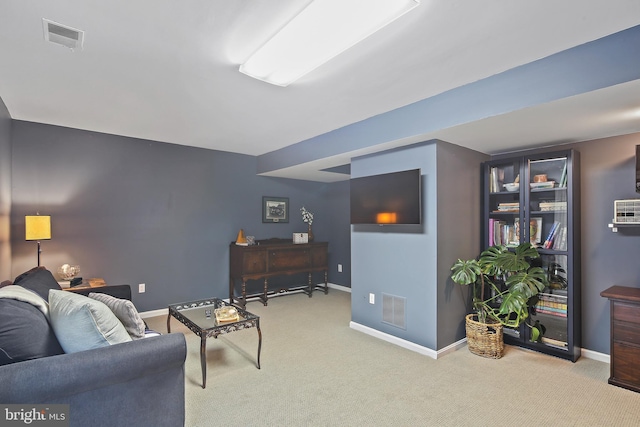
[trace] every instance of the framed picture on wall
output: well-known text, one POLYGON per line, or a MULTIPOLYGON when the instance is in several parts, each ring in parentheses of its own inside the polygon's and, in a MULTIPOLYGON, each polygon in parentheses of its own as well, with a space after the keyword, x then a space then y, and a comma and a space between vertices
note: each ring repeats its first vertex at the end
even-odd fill
POLYGON ((289 198, 264 196, 262 198, 262 223, 289 223, 289 198))

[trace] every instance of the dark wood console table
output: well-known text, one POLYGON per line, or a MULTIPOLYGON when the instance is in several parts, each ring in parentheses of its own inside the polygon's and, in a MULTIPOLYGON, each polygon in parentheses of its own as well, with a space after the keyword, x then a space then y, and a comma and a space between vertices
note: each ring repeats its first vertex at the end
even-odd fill
POLYGON ((602 292, 601 296, 610 299, 611 336, 610 353, 610 376, 608 383, 638 392, 640 392, 640 289, 620 286, 613 286, 602 292))
POLYGON ((327 275, 328 269, 328 242, 315 242, 303 244, 294 244, 292 240, 280 239, 256 240, 257 245, 245 246, 238 246, 233 241, 230 245, 230 269, 229 298, 230 302, 236 302, 245 307, 248 298, 259 298, 266 307, 269 295, 296 290, 302 290, 311 297, 315 288, 320 287, 326 295, 328 291, 327 275), (305 286, 290 287, 270 292, 268 288, 268 279, 275 276, 290 275, 298 273, 308 273, 308 282, 305 286), (263 292, 247 296, 246 287, 247 280, 256 280, 264 279, 263 292), (312 284, 312 272, 324 272, 324 286, 312 284), (235 284, 237 280, 241 281, 241 297, 235 297, 235 284))

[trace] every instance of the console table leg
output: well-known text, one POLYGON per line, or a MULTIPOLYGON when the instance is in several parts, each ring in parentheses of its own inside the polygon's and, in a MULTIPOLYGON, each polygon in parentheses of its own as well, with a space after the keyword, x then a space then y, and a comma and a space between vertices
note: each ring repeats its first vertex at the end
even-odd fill
POLYGON ((266 277, 264 281, 263 295, 262 299, 264 307, 265 306, 267 306, 268 294, 268 280, 266 277))
POLYGON ((244 309, 246 306, 246 281, 244 278, 242 281, 242 298, 241 305, 244 309))
POLYGON ((311 299, 313 292, 312 278, 312 274, 310 271, 308 274, 308 294, 311 299))
POLYGON ((325 270, 324 275, 324 291, 325 295, 328 294, 328 274, 327 270, 325 270))
POLYGON ((260 356, 261 352, 262 336, 260 327, 259 323, 259 319, 257 322, 257 326, 256 326, 258 334, 259 340, 258 344, 257 363, 257 368, 260 369, 260 356))
POLYGON ((202 389, 206 388, 206 335, 201 337, 200 356, 201 361, 202 377, 202 389))

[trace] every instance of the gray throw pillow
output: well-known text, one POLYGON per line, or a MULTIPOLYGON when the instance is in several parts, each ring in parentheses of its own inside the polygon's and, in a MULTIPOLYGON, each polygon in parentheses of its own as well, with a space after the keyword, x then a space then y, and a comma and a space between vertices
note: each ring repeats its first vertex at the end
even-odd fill
POLYGON ((72 353, 116 344, 131 341, 131 338, 122 324, 107 306, 100 302, 82 295, 60 290, 49 290, 49 311, 51 323, 56 336, 65 353, 72 353))
POLYGON ((117 298, 107 294, 91 292, 88 296, 107 305, 120 321, 133 339, 145 338, 145 324, 143 320, 132 302, 126 299, 117 298))

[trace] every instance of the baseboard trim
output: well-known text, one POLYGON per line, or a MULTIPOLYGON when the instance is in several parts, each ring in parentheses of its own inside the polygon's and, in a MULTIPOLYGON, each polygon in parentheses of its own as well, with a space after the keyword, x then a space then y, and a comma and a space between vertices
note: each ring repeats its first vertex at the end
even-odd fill
MULTIPOLYGON (((139 313, 143 319, 152 317, 161 316, 168 316, 168 308, 162 308, 164 309, 159 309, 142 312, 139 313)), ((351 293, 351 288, 341 285, 330 283, 328 283, 328 287, 339 291, 351 293)), ((302 288, 301 290, 295 291, 289 293, 303 292, 302 288)), ((316 289, 313 293, 318 293, 322 291, 316 289)), ((229 298, 225 298, 224 301, 229 302, 229 298)), ((285 293, 281 295, 287 295, 285 293)), ((278 297, 278 294, 274 295, 278 297)))
POLYGON ((439 352, 423 346, 414 343, 388 334, 363 325, 355 322, 351 321, 349 325, 352 329, 366 334, 401 347, 435 359, 439 357, 439 352))
POLYGON ((582 348, 581 351, 581 356, 590 359, 610 364, 610 355, 605 354, 598 352, 582 348))
POLYGON ((168 308, 163 308, 165 309, 160 309, 142 312, 139 313, 142 319, 153 317, 160 316, 168 316, 168 308))
POLYGON ((330 283, 328 283, 328 287, 331 289, 335 289, 341 291, 351 293, 351 288, 346 286, 330 283))

